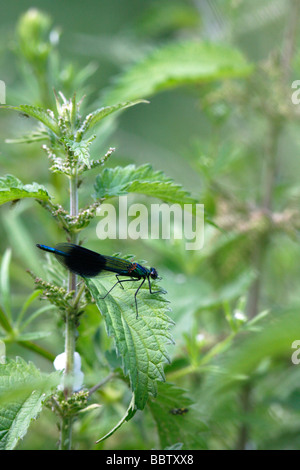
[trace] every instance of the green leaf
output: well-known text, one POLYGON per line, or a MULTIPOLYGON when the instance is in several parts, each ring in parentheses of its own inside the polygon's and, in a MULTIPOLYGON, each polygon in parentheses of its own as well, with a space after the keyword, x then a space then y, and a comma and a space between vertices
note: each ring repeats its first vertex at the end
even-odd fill
POLYGON ((85 164, 89 169, 91 164, 90 159, 90 153, 89 148, 91 144, 96 137, 96 135, 94 135, 88 139, 79 141, 80 142, 75 142, 69 139, 65 139, 66 144, 69 149, 73 152, 76 157, 78 157, 79 162, 85 164))
POLYGON ((44 124, 44 125, 58 136, 60 135, 60 130, 57 122, 53 115, 49 111, 42 108, 26 105, 13 106, 9 105, 1 105, 0 108, 8 109, 9 110, 14 110, 23 113, 32 117, 36 119, 40 122, 44 124))
POLYGON ((51 331, 35 331, 33 332, 23 333, 16 336, 16 341, 21 342, 25 342, 34 340, 38 340, 49 336, 52 334, 51 331))
POLYGON ((7 332, 11 332, 13 328, 7 315, 1 307, 0 305, 0 325, 3 329, 3 330, 7 332))
POLYGON ((172 179, 168 177, 161 171, 155 171, 148 163, 139 167, 133 165, 129 165, 125 167, 105 168, 101 174, 97 176, 94 188, 96 192, 94 196, 100 199, 106 199, 110 197, 125 195, 132 192, 137 193, 144 194, 149 196, 156 197, 167 202, 183 204, 196 202, 188 192, 183 189, 181 185, 175 183, 172 179))
POLYGON ((135 398, 133 393, 132 399, 129 406, 124 415, 118 423, 105 435, 97 440, 96 443, 103 441, 115 433, 122 425, 123 424, 131 419, 132 419, 136 412, 135 403, 135 398))
POLYGON ((41 292, 42 291, 36 290, 34 290, 29 296, 22 306, 17 319, 17 324, 20 325, 21 321, 22 320, 24 315, 28 309, 29 307, 36 298, 40 296, 41 292))
POLYGON ((15 448, 19 440, 24 437, 32 420, 35 419, 41 410, 44 402, 52 392, 53 388, 58 384, 58 373, 47 375, 42 373, 31 363, 27 364, 21 359, 17 357, 16 361, 9 360, 6 364, 0 364, 0 450, 10 450, 15 448))
POLYGON ((46 201, 50 199, 50 197, 45 187, 36 183, 28 184, 24 184, 17 178, 12 175, 8 175, 0 178, 0 205, 6 203, 10 201, 14 201, 19 199, 28 198, 34 198, 40 200, 46 201))
POLYGON ((89 114, 86 118, 79 130, 79 135, 81 135, 89 130, 93 127, 100 121, 107 116, 117 111, 119 111, 135 105, 141 103, 148 103, 147 101, 140 99, 136 99, 138 100, 124 102, 114 105, 110 106, 102 107, 89 114))
POLYGON ((158 396, 154 399, 149 400, 148 404, 157 426, 162 449, 173 445, 179 442, 183 443, 183 449, 202 449, 207 447, 201 435, 207 428, 200 415, 193 406, 193 402, 190 398, 186 396, 186 391, 169 383, 160 383, 158 386, 158 396), (180 412, 181 409, 185 410, 181 415, 180 412))
POLYGON ((108 336, 114 336, 117 352, 122 358, 124 374, 129 376, 132 389, 135 395, 135 402, 138 409, 143 409, 150 394, 155 396, 157 389, 156 380, 164 380, 163 364, 170 359, 166 350, 167 344, 173 342, 169 326, 174 323, 166 314, 166 300, 157 294, 150 294, 148 288, 141 288, 137 297, 139 315, 136 319, 134 295, 140 281, 127 283, 130 284, 122 289, 116 286, 111 295, 108 295, 105 299, 101 299, 115 283, 115 277, 108 276, 100 278, 85 279, 86 284, 94 298, 97 306, 105 320, 108 336))
POLYGON ((26 144, 38 142, 43 141, 47 141, 49 140, 49 136, 46 131, 41 129, 40 131, 39 129, 21 137, 10 139, 5 139, 5 142, 9 144, 15 144, 26 143, 26 144))
POLYGON ((185 41, 176 43, 168 44, 158 49, 151 52, 145 57, 134 65, 122 75, 120 77, 104 96, 104 103, 115 102, 125 100, 131 100, 141 96, 147 97, 161 90, 173 88, 180 85, 189 84, 196 84, 228 78, 234 78, 248 76, 253 68, 238 50, 223 44, 217 44, 205 42, 197 42, 185 41))

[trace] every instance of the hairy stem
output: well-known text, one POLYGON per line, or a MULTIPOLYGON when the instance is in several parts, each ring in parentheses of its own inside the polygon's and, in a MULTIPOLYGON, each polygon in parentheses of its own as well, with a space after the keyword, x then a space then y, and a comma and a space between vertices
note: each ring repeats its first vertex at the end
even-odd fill
POLYGON ((72 439, 72 418, 70 417, 63 417, 61 421, 60 446, 60 450, 69 450, 71 449, 72 439))
POLYGON ((92 387, 89 391, 89 395, 91 395, 104 385, 114 377, 117 375, 113 372, 110 373, 110 374, 97 384, 92 387))
MULTIPOLYGON (((76 319, 74 316, 74 311, 66 311, 65 336, 65 345, 66 365, 64 375, 64 393, 66 400, 72 393, 72 381, 74 370, 74 360, 76 336, 76 319)), ((61 450, 71 449, 72 441, 72 418, 68 417, 63 417, 61 424, 61 433, 60 446, 61 450)), ((78 212, 78 187, 77 174, 70 177, 70 216, 77 216, 78 212)), ((69 272, 68 292, 74 291, 74 299, 76 299, 77 292, 76 283, 76 274, 69 272)), ((71 242, 77 244, 77 233, 71 233, 71 242)))

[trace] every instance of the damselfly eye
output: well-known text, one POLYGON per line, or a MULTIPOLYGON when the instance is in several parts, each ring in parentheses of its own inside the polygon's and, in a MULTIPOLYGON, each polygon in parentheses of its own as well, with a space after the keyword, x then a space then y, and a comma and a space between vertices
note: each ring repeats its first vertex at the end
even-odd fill
POLYGON ((153 279, 157 279, 158 275, 158 274, 155 268, 150 268, 150 277, 153 279))

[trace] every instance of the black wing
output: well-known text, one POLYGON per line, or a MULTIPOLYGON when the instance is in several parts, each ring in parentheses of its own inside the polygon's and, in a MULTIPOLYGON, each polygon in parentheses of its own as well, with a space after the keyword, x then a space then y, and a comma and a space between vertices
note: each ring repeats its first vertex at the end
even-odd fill
POLYGON ((98 275, 105 267, 105 257, 93 251, 87 249, 81 246, 68 243, 62 243, 55 246, 55 255, 58 261, 64 266, 71 271, 81 276, 86 277, 93 277, 98 275))

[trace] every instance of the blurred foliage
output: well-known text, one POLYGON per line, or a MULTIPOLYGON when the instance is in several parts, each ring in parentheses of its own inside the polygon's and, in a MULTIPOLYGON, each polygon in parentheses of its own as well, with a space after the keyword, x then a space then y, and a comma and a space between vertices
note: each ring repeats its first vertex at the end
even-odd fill
MULTIPOLYGON (((105 382, 93 395, 102 406, 81 414, 75 424, 74 433, 77 449, 146 449, 183 444, 183 448, 236 449, 299 449, 300 397, 300 367, 291 361, 293 341, 300 339, 297 320, 300 306, 299 283, 299 141, 298 130, 299 108, 291 103, 291 81, 299 77, 299 0, 272 0, 247 2, 242 0, 169 1, 90 2, 90 8, 82 15, 82 4, 48 1, 43 4, 45 13, 29 10, 30 2, 24 0, 6 7, 0 31, 0 50, 1 78, 7 84, 7 104, 54 107, 53 88, 71 98, 75 92, 85 112, 130 99, 151 99, 151 105, 134 107, 116 119, 110 117, 101 125, 99 135, 91 144, 91 151, 97 162, 110 147, 116 149, 104 174, 113 191, 130 192, 130 188, 143 186, 143 179, 130 178, 130 169, 137 165, 136 175, 159 172, 164 185, 171 179, 191 192, 193 199, 205 204, 205 244, 200 251, 187 251, 182 240, 97 240, 95 218, 85 229, 83 242, 96 251, 105 253, 132 252, 158 268, 171 303, 170 317, 177 323, 171 330, 176 343, 167 348, 172 362, 165 366, 166 384, 159 384, 159 395, 142 414, 139 410, 128 423, 130 394, 111 340, 106 333, 104 323, 94 305, 89 305, 80 321, 77 350, 81 355, 86 387, 105 382), (106 440, 95 445, 95 438, 106 435, 120 420, 124 424, 106 440), (38 15, 42 15, 33 38, 28 39, 28 24, 32 30, 38 15), (114 171, 123 176, 122 185, 114 186, 114 171), (188 408, 188 413, 172 414, 169 410, 188 408), (191 428, 199 431, 199 440, 189 432, 191 428)), ((48 177, 46 160, 39 139, 12 145, 4 142, 32 132, 37 137, 34 120, 24 111, 18 114, 1 110, 0 191, 8 173, 11 190, 2 195, 10 202, 1 207, 1 241, 0 310, 9 313, 9 324, 0 314, 0 326, 8 335, 5 352, 9 358, 20 356, 44 372, 53 372, 51 360, 64 349, 60 319, 50 304, 40 304, 27 269, 41 275, 49 271, 35 247, 36 243, 55 244, 65 238, 47 211, 33 201, 36 193, 46 198, 49 193, 63 206, 68 203, 68 195, 60 173, 48 177)), ((22 449, 56 448, 57 435, 54 417, 45 409, 18 447, 22 449)), ((97 190, 98 171, 96 167, 80 190, 80 198, 84 205, 97 190)), ((131 202, 146 202, 142 195, 133 192, 131 202)), ((32 416, 41 410, 38 396, 32 416)), ((54 260, 52 275, 61 279, 54 260)), ((151 191, 151 180, 144 185, 151 191)))

